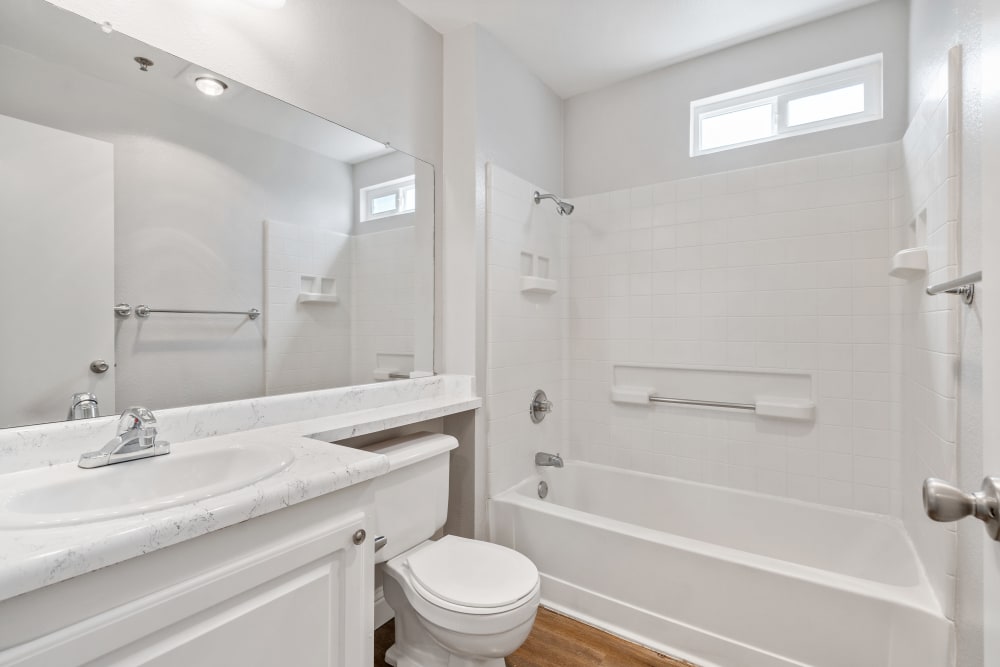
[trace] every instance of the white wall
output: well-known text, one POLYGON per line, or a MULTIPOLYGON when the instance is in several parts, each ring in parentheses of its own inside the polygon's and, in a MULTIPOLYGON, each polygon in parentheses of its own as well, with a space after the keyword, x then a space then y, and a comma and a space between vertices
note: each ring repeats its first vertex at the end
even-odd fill
POLYGON ((927 274, 894 286, 892 311, 899 320, 899 377, 902 393, 901 426, 902 518, 945 613, 954 619, 956 583, 956 524, 933 523, 926 516, 917 490, 927 476, 955 480, 957 475, 959 348, 958 328, 962 305, 957 297, 926 295, 925 284, 934 284, 958 277, 958 255, 960 164, 955 159, 960 130, 959 103, 961 91, 957 58, 950 76, 948 63, 943 64, 903 139, 903 162, 906 187, 899 202, 895 224, 893 250, 922 246, 927 248, 927 274))
MULTIPOLYGON (((560 99, 482 28, 472 25, 444 36, 444 218, 442 244, 441 288, 443 368, 449 372, 475 374, 480 394, 486 392, 486 163, 494 161, 520 176, 559 193, 562 188, 562 150, 563 122, 560 99)), ((464 462, 476 480, 476 536, 486 536, 486 420, 476 419, 476 451, 473 461, 464 462)))
MULTIPOLYGON (((982 0, 911 0, 909 58, 909 115, 914 117, 946 61, 948 49, 959 43, 962 47, 961 149, 961 184, 958 271, 964 274, 981 268, 980 247, 982 236, 981 206, 983 187, 980 150, 982 121, 981 83, 983 59, 981 14, 982 0)), ((983 475, 997 472, 984 470, 982 463, 982 317, 979 303, 969 308, 962 306, 959 311, 960 325, 958 382, 958 469, 956 482, 965 489, 978 489, 983 475)), ((958 665, 982 665, 983 552, 985 535, 977 522, 958 522, 958 569, 961 574, 957 581, 956 614, 958 633, 958 665)))
POLYGON ((602 192, 899 140, 906 128, 907 5, 906 0, 887 0, 681 63, 566 100, 565 187, 568 195, 602 192), (879 52, 884 52, 884 84, 885 116, 883 120, 693 158, 689 158, 689 103, 694 100, 879 52))
POLYGON ((488 486, 491 497, 534 473, 533 457, 536 452, 565 453, 567 421, 570 417, 566 377, 568 278, 566 259, 568 219, 558 215, 550 201, 536 207, 530 195, 538 187, 491 163, 487 169, 487 283, 488 293, 487 350, 488 486), (549 295, 520 292, 521 275, 540 275, 538 256, 548 259, 547 276, 556 280, 558 293, 549 295), (539 424, 533 424, 527 413, 527 407, 536 389, 543 389, 557 408, 539 424), (526 267, 521 253, 532 254, 533 268, 526 267))
POLYGON ((560 195, 563 191, 563 101, 485 29, 476 28, 475 44, 477 117, 476 142, 480 162, 497 164, 544 189, 560 195))

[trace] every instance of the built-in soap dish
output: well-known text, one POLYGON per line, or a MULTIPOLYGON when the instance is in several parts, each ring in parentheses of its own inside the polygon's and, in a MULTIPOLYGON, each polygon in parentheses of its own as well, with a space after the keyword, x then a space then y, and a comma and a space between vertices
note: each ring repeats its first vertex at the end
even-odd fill
POLYGON ((542 256, 536 256, 530 253, 521 252, 521 261, 520 292, 525 293, 547 295, 556 294, 558 286, 557 281, 548 277, 549 271, 549 258, 542 256))
POLYGON ((297 299, 298 303, 321 303, 334 304, 339 302, 339 298, 336 292, 336 279, 319 276, 307 275, 302 275, 300 279, 300 290, 297 299))
POLYGON ((535 276, 521 276, 521 280, 520 291, 524 293, 547 294, 555 294, 557 291, 557 281, 547 278, 543 278, 535 276))
POLYGON ((917 247, 901 250, 892 257, 889 273, 890 276, 907 280, 912 280, 924 276, 927 271, 928 264, 926 247, 917 247))

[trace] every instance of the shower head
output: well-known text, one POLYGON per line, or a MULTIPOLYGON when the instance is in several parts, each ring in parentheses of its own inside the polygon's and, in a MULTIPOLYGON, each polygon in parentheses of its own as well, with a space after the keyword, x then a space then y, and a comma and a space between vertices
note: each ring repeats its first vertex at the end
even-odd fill
POLYGON ((534 193, 534 203, 539 204, 542 199, 552 199, 556 204, 559 215, 571 215, 575 207, 569 203, 561 200, 554 195, 550 194, 542 194, 536 190, 534 193))

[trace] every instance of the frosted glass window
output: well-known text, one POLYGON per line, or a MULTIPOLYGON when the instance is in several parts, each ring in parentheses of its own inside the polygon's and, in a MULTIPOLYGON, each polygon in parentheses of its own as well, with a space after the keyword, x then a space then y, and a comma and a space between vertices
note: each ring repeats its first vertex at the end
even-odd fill
POLYGON ((410 175, 363 188, 359 190, 361 204, 362 222, 416 212, 416 190, 415 175, 410 175))
POLYGON ((882 77, 882 53, 694 101, 691 103, 690 156, 696 156, 879 119, 883 118, 882 77))
POLYGON ((816 94, 789 100, 787 106, 787 126, 796 126, 863 112, 865 108, 865 87, 863 83, 853 85, 816 94))
POLYGON ((773 120, 774 103, 760 105, 708 117, 701 119, 701 148, 708 149, 749 142, 773 135, 775 131, 773 120))
POLYGON ((384 195, 370 199, 370 213, 375 216, 394 211, 397 207, 396 202, 398 196, 394 193, 384 195))

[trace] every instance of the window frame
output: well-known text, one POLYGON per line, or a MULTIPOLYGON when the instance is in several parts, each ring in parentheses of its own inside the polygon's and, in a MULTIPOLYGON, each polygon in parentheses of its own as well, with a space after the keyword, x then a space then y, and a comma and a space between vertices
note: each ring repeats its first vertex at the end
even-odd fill
POLYGON ((868 56, 753 86, 693 101, 690 105, 690 156, 695 157, 796 136, 883 119, 883 53, 868 56), (701 122, 705 119, 719 116, 768 103, 772 105, 772 134, 766 137, 710 148, 701 148, 701 122), (789 127, 787 109, 790 101, 848 87, 864 83, 865 107, 862 111, 789 127))
POLYGON ((361 211, 360 221, 363 223, 403 215, 413 214, 415 209, 401 209, 405 198, 405 190, 415 190, 416 184, 416 175, 412 174, 407 176, 361 188, 359 192, 361 211), (389 194, 396 194, 396 207, 383 213, 371 214, 371 201, 389 194))

